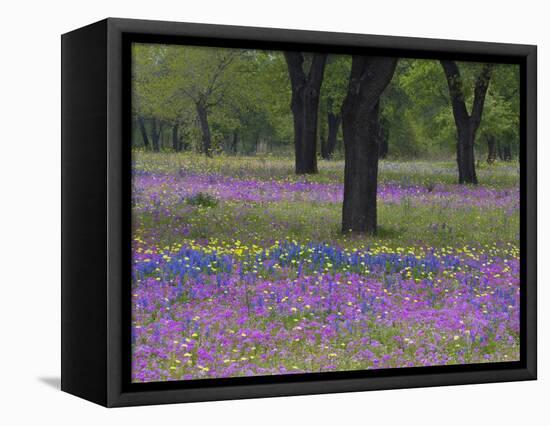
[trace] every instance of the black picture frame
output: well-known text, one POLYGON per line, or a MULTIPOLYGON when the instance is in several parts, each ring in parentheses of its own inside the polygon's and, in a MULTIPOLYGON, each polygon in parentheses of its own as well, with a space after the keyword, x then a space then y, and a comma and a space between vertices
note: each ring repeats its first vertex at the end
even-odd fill
POLYGON ((109 18, 63 35, 62 42, 62 390, 108 407, 247 398, 498 382, 536 379, 537 325, 536 265, 537 261, 536 226, 537 46, 274 29, 109 18), (130 383, 130 146, 129 141, 130 121, 130 46, 132 42, 168 43, 284 50, 322 51, 422 58, 443 58, 519 64, 521 77, 520 220, 521 277, 520 360, 516 362, 275 376, 146 383, 130 383))

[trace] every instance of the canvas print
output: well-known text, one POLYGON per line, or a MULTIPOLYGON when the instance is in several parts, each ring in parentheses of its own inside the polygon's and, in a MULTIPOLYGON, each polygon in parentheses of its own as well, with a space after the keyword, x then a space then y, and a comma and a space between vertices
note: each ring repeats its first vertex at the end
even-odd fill
POLYGON ((162 382, 171 381, 509 362, 519 360, 520 235, 519 216, 520 89, 518 65, 427 59, 342 55, 322 52, 274 51, 197 46, 133 43, 132 48, 132 134, 130 139, 132 164, 131 373, 133 382, 162 382))

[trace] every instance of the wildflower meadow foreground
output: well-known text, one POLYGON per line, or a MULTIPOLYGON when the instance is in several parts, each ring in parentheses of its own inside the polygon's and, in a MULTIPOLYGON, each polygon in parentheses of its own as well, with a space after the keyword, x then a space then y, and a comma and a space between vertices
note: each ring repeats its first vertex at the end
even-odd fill
POLYGON ((512 361, 519 360, 519 197, 517 168, 503 164, 479 167, 480 185, 455 185, 456 167, 452 162, 381 162, 378 192, 379 233, 374 237, 341 234, 343 162, 321 162, 318 175, 307 177, 292 174, 292 160, 274 157, 220 157, 208 160, 195 154, 154 154, 135 151, 133 165, 132 379, 140 382, 409 367, 512 361))

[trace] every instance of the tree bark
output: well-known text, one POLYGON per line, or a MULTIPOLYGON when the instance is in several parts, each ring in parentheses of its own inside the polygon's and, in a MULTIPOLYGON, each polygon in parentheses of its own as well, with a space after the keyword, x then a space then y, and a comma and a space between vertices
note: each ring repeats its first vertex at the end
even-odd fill
POLYGON ((487 148, 488 146, 487 162, 488 164, 492 164, 496 161, 497 155, 497 146, 495 137, 491 135, 487 136, 487 148))
POLYGON ((326 158, 330 160, 333 156, 336 147, 338 130, 341 122, 341 114, 332 112, 327 113, 328 133, 326 147, 326 158))
POLYGON ((157 123, 157 119, 153 117, 152 122, 151 128, 152 138, 152 145, 153 149, 156 153, 160 151, 160 138, 162 131, 162 123, 158 123, 158 126, 157 123))
POLYGON ((504 157, 501 142, 499 139, 497 142, 497 151, 498 157, 500 160, 504 160, 504 157))
POLYGON ((508 162, 512 160, 512 157, 511 146, 510 142, 508 142, 504 145, 503 150, 503 160, 508 162))
POLYGON ((295 162, 295 173, 300 174, 310 174, 317 173, 317 128, 319 97, 327 55, 316 53, 313 56, 308 74, 304 72, 303 64, 304 60, 303 54, 298 52, 285 52, 284 55, 287 63, 291 84, 292 92, 291 109, 293 114, 294 128, 295 162))
POLYGON ((140 132, 144 146, 146 149, 150 149, 150 144, 146 129, 145 122, 144 118, 140 116, 137 120, 140 132))
MULTIPOLYGON (((325 121, 320 119, 319 122, 319 136, 321 151, 321 158, 326 159, 328 159, 327 142, 326 127, 324 122, 325 121)), ((319 116, 322 117, 325 115, 321 112, 318 112, 322 115, 319 116)))
POLYGON ((328 160, 332 158, 336 147, 338 130, 341 122, 341 111, 335 112, 333 108, 334 103, 333 99, 329 97, 327 100, 327 108, 326 119, 328 130, 328 134, 326 139, 322 138, 322 150, 321 154, 322 158, 328 160))
POLYGON ((475 135, 477 128, 472 125, 468 122, 463 122, 458 126, 457 141, 457 150, 458 180, 459 184, 478 184, 477 174, 475 168, 475 158, 474 151, 475 135))
POLYGON ((172 129, 172 147, 175 152, 180 152, 181 150, 181 146, 179 138, 179 124, 178 122, 174 122, 172 129))
POLYGON ((342 222, 342 232, 363 233, 374 235, 377 230, 377 189, 379 142, 378 134, 379 104, 380 97, 392 78, 397 62, 397 58, 389 58, 358 56, 353 56, 351 72, 347 95, 344 101, 342 109, 342 120, 345 154, 344 195, 342 222))
POLYGON ((458 66, 454 61, 444 60, 440 60, 441 64, 446 75, 454 118, 457 130, 457 152, 458 178, 459 184, 478 184, 475 168, 474 150, 476 133, 481 122, 485 98, 494 66, 493 64, 485 64, 482 69, 476 80, 472 113, 469 115, 466 107, 462 80, 458 66))
POLYGON ((198 116, 201 129, 202 137, 202 152, 208 157, 212 157, 211 146, 211 135, 208 120, 208 112, 206 107, 199 103, 196 106, 198 116))
POLYGON ((238 132, 235 130, 233 133, 233 135, 231 145, 232 152, 235 156, 237 154, 238 142, 238 132))
POLYGON ((389 132, 388 125, 387 121, 383 118, 381 114, 379 114, 377 134, 378 134, 379 146, 379 158, 384 159, 387 157, 389 149, 389 132))

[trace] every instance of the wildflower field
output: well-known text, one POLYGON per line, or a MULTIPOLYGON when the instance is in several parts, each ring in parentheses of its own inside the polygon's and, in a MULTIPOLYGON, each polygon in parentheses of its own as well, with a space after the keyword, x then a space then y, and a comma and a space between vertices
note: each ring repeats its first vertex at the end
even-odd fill
POLYGON ((379 231, 376 237, 356 237, 341 235, 343 161, 320 161, 318 176, 295 176, 293 158, 222 156, 209 159, 192 153, 147 153, 137 149, 133 154, 132 380, 140 382, 425 366, 519 360, 519 176, 517 162, 478 165, 479 186, 456 185, 456 162, 381 162, 378 192, 379 231))

